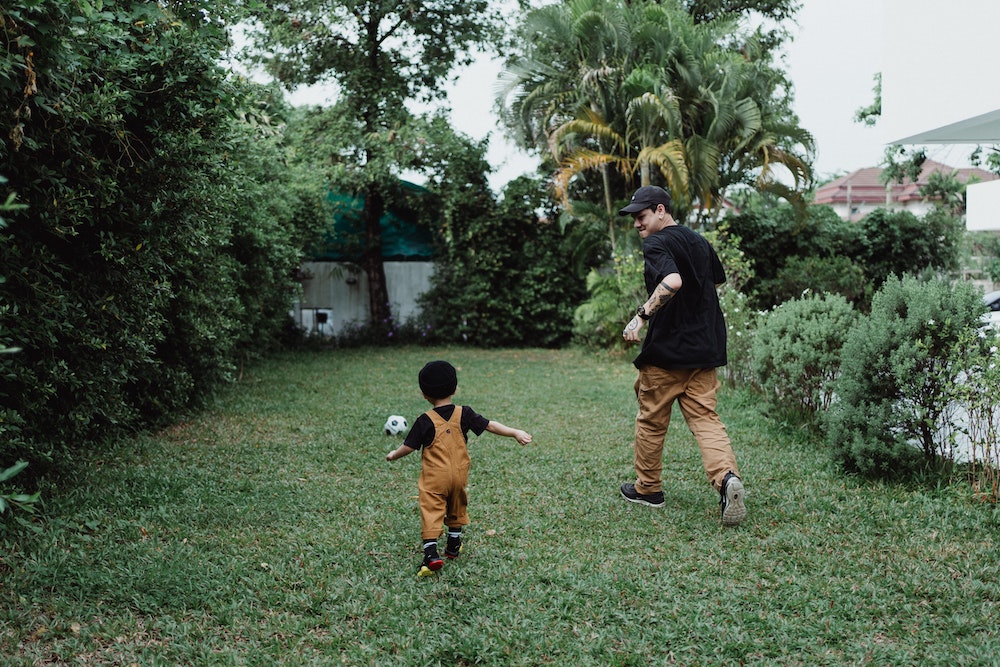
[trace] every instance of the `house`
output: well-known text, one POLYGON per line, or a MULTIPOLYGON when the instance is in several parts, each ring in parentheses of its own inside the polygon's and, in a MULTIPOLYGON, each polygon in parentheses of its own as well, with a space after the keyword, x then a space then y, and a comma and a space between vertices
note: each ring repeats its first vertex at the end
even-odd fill
POLYGON ((926 160, 917 181, 906 180, 902 183, 882 183, 882 169, 876 167, 860 169, 836 179, 817 189, 813 203, 830 205, 842 219, 852 221, 860 220, 877 208, 889 208, 909 211, 920 218, 932 208, 932 204, 921 195, 920 191, 928 182, 930 175, 936 172, 946 175, 954 173, 962 183, 993 181, 1000 177, 986 170, 975 168, 955 168, 930 160, 926 160))
MULTIPOLYGON (((367 323, 370 317, 368 299, 368 277, 361 268, 361 241, 364 237, 362 214, 364 198, 331 191, 328 195, 334 210, 334 223, 324 242, 310 253, 310 258, 300 266, 301 295, 295 303, 291 314, 300 327, 313 334, 338 335, 351 325, 367 323)), ((390 208, 381 218, 382 255, 391 312, 395 321, 404 322, 419 313, 418 297, 430 288, 434 265, 435 248, 431 232, 417 223, 418 214, 414 208, 404 204, 390 208)), ((399 181, 404 195, 400 201, 418 202, 431 194, 426 189, 405 181, 399 181)))

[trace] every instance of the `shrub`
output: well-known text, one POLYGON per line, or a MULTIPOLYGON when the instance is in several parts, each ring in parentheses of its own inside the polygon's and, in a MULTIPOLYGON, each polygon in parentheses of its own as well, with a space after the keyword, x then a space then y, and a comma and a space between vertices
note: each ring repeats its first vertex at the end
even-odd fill
POLYGON ((76 452, 122 432, 147 427, 200 403, 247 358, 275 346, 285 326, 304 225, 316 221, 316 208, 297 184, 315 182, 286 168, 274 100, 263 87, 232 77, 217 63, 228 39, 217 15, 200 12, 185 13, 172 3, 138 3, 108 0, 96 3, 15 2, 18 20, 7 21, 0 100, 7 118, 0 144, 0 171, 10 179, 2 193, 15 192, 26 209, 11 213, 0 233, 0 262, 7 279, 0 284, 0 348, 15 344, 22 352, 0 356, 0 465, 21 458, 33 464, 27 474, 44 474, 46 463, 67 466, 76 452))
POLYGON ((623 351, 626 347, 621 332, 638 305, 644 303, 647 298, 643 278, 643 260, 641 255, 634 251, 625 255, 620 254, 614 258, 614 269, 601 270, 592 269, 586 280, 588 299, 577 307, 574 316, 573 339, 575 343, 594 349, 623 351))
POLYGON ((839 283, 846 278, 848 288, 854 288, 853 267, 846 276, 836 276, 836 271, 844 266, 835 257, 857 257, 863 247, 859 226, 840 219, 833 209, 827 206, 809 206, 805 218, 799 218, 791 206, 779 206, 762 212, 749 212, 727 218, 731 232, 738 240, 739 246, 753 265, 753 275, 747 283, 746 290, 754 307, 758 309, 769 309, 788 299, 800 297, 805 287, 817 292, 839 292, 852 299, 839 283), (807 285, 801 283, 803 277, 820 280, 807 285), (816 265, 794 267, 795 262, 808 262, 816 265))
POLYGON ((770 294, 775 304, 781 304, 799 297, 806 293, 823 294, 828 293, 841 295, 853 304, 863 306, 870 302, 871 295, 863 268, 847 256, 822 257, 818 256, 806 256, 804 257, 789 257, 784 265, 777 272, 775 277, 760 283, 760 291, 770 294))
POLYGON ((423 328, 429 326, 435 341, 470 344, 481 347, 510 347, 525 346, 558 347, 571 339, 573 306, 583 298, 583 286, 571 266, 571 249, 552 215, 539 217, 538 210, 553 214, 553 204, 541 180, 523 177, 507 184, 501 203, 495 204, 485 202, 461 208, 449 220, 430 290, 421 297, 423 328))
POLYGON ((933 275, 942 271, 952 270, 957 267, 963 228, 963 222, 938 208, 930 212, 921 220, 908 211, 893 211, 885 209, 876 209, 859 223, 863 239, 863 249, 857 261, 864 267, 869 281, 877 289, 892 275, 933 275))
POLYGON ((753 369, 768 400, 778 407, 802 412, 810 416, 829 408, 831 397, 830 384, 838 374, 843 345, 858 316, 851 304, 842 295, 811 295, 784 303, 762 317, 752 345, 753 369))
MULTIPOLYGON (((379 347, 405 345, 427 345, 439 342, 441 338, 421 316, 412 317, 399 323, 392 315, 380 323, 352 323, 344 327, 335 337, 335 344, 339 347, 349 348, 366 347, 379 347)), ((320 341, 319 346, 328 344, 320 341)))
POLYGON ((753 369, 751 350, 758 325, 759 313, 750 306, 750 300, 744 293, 731 288, 727 285, 720 290, 720 304, 724 314, 727 328, 727 365, 720 370, 721 376, 732 386, 745 386, 759 389, 760 387, 753 369))
POLYGON ((826 417, 827 438, 845 469, 871 475, 893 477, 910 475, 949 446, 941 437, 954 431, 948 427, 953 417, 954 404, 947 391, 965 376, 959 347, 965 333, 978 328, 983 308, 979 292, 969 283, 950 284, 939 280, 923 281, 909 276, 902 279, 891 276, 874 296, 870 316, 861 318, 850 332, 843 348, 840 376, 832 384, 836 399, 826 417))
POLYGON ((994 503, 1000 500, 1000 358, 998 354, 999 331, 990 328, 967 332, 958 346, 965 371, 962 381, 951 387, 951 395, 957 403, 959 420, 955 425, 955 460, 967 463, 966 472, 977 497, 994 503))

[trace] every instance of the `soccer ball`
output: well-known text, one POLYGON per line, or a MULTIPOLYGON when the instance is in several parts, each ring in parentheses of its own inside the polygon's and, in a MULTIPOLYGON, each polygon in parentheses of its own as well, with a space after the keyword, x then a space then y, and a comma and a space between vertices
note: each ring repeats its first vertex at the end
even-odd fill
POLYGON ((408 422, 404 417, 396 415, 390 415, 384 425, 384 430, 386 435, 399 435, 405 432, 408 427, 408 422))

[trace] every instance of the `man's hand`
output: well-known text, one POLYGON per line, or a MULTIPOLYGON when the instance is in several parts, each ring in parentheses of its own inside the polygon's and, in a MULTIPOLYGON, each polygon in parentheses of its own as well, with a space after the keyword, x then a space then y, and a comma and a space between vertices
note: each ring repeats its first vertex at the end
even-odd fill
POLYGON ((636 315, 629 322, 623 330, 623 339, 627 342, 633 343, 641 341, 640 334, 645 322, 636 315))

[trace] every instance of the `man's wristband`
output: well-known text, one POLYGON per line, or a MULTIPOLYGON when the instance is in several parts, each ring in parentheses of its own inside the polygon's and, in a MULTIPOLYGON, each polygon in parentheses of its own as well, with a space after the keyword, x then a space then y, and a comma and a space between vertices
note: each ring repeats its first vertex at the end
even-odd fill
POLYGON ((650 314, 647 314, 644 308, 644 305, 639 305, 636 311, 636 315, 643 320, 649 320, 651 316, 650 314))

